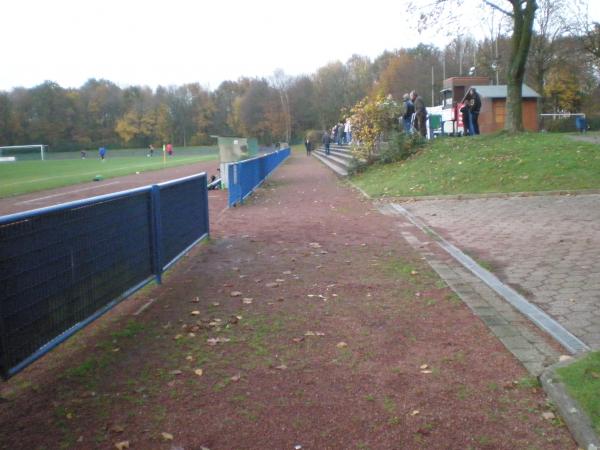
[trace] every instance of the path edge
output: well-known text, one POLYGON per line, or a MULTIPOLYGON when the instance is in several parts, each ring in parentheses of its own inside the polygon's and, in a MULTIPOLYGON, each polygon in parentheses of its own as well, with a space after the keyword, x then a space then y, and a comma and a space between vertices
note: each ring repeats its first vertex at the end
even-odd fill
MULTIPOLYGON (((556 407, 573 438, 582 449, 587 450, 600 450, 600 439, 596 433, 592 425, 591 420, 579 404, 568 392, 565 385, 560 380, 555 370, 567 366, 586 356, 589 352, 585 351, 566 361, 556 363, 546 368, 538 378, 546 394, 556 407)), ((361 188, 347 178, 346 182, 354 189, 367 199, 371 201, 382 201, 373 198, 361 188)), ((466 196, 457 196, 454 198, 466 200, 466 196)), ((449 199, 454 196, 447 196, 442 199, 449 199)), ((387 201, 392 199, 386 199, 386 203, 394 203, 387 201)), ((518 194, 514 196, 524 196, 518 194)))
POLYGON ((596 450, 600 449, 600 439, 593 428, 591 420, 577 401, 568 392, 567 388, 556 372, 557 369, 569 366, 587 355, 587 352, 567 361, 560 362, 548 367, 539 377, 539 379, 545 392, 552 401, 573 437, 577 443, 582 449, 589 450, 596 450))

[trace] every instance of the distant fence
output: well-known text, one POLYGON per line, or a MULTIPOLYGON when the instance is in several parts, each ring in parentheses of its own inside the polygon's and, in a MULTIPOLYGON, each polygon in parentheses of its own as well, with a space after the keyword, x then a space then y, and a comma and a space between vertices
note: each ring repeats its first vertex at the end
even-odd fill
POLYGON ((252 193, 267 177, 274 170, 286 159, 290 156, 290 148, 286 148, 266 155, 235 163, 228 164, 228 186, 229 196, 228 203, 230 207, 240 203, 252 193))
POLYGON ((5 379, 15 374, 153 279, 160 281, 162 273, 191 247, 209 234, 207 181, 206 173, 172 181, 12 215, 0 217, 0 374, 5 379))

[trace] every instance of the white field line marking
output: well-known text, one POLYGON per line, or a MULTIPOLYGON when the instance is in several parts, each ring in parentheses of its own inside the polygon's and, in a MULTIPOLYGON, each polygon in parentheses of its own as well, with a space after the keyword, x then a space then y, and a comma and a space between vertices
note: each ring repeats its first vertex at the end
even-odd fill
POLYGON ((85 188, 64 192, 36 198, 28 200, 14 203, 17 205, 32 203, 52 198, 69 195, 75 192, 79 192, 89 190, 96 189, 107 186, 121 183, 119 181, 115 181, 109 183, 97 185, 85 188))
MULTIPOLYGON (((62 178, 68 179, 71 176, 79 176, 81 175, 86 176, 96 174, 101 171, 110 174, 116 172, 129 170, 129 167, 133 168, 140 168, 157 167, 159 164, 142 164, 139 165, 125 166, 115 168, 111 170, 106 170, 101 167, 99 169, 92 172, 86 172, 69 175, 63 175, 40 178, 4 184, 4 186, 14 186, 45 181, 62 178)), ((177 162, 194 162, 195 158, 178 158, 177 162)), ((182 166, 184 164, 179 164, 177 165, 160 167, 161 169, 168 168, 173 168, 182 166)), ((134 173, 126 173, 122 175, 131 175, 134 173)), ((204 160, 199 160, 198 163, 206 161, 204 160)))

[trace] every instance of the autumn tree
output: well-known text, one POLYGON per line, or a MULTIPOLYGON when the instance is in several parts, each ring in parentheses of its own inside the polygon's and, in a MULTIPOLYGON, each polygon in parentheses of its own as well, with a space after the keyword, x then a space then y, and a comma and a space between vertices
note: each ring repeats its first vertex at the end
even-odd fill
POLYGON ((340 111, 353 105, 347 100, 348 78, 348 72, 346 66, 342 63, 338 61, 319 68, 313 78, 316 98, 315 99, 321 129, 328 129, 340 119, 340 111))
POLYGON ((125 113, 117 122, 115 128, 116 132, 126 144, 133 141, 137 144, 145 147, 151 142, 155 132, 157 117, 153 93, 151 89, 146 87, 130 87, 124 91, 124 100, 127 107, 125 113))
POLYGON ((301 76, 294 79, 291 83, 289 89, 290 108, 292 112, 292 132, 294 136, 299 136, 307 130, 320 128, 318 117, 316 102, 315 87, 313 82, 309 76, 301 76))

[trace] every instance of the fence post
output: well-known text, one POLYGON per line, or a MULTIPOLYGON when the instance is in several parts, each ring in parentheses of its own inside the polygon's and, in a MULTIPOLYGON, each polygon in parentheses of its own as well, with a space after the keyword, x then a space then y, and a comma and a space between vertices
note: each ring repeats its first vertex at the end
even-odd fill
POLYGON ((210 231, 209 214, 209 210, 208 187, 208 180, 206 176, 203 180, 203 199, 204 205, 205 223, 205 227, 207 236, 210 237, 210 231))
POLYGON ((152 255, 152 261, 157 284, 161 284, 162 282, 163 261, 162 248, 162 230, 160 204, 160 189, 158 185, 153 185, 150 192, 151 216, 151 221, 150 225, 151 233, 152 255))

